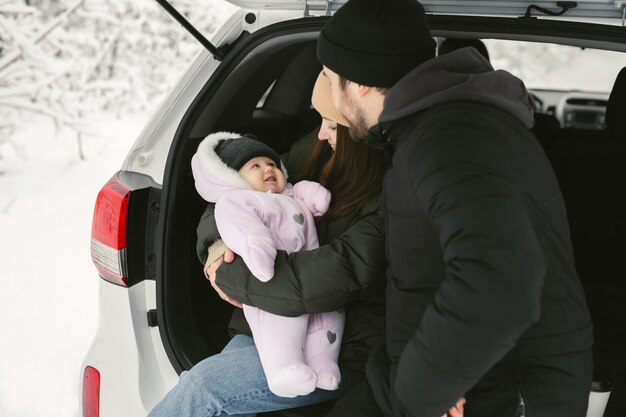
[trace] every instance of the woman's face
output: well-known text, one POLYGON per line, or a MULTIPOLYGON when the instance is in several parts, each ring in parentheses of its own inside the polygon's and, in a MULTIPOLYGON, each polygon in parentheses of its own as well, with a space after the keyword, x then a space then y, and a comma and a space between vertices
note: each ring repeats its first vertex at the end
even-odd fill
POLYGON ((334 151, 336 147, 337 135, 337 123, 332 121, 328 119, 323 118, 321 126, 318 135, 318 139, 322 141, 327 141, 333 150, 334 151))

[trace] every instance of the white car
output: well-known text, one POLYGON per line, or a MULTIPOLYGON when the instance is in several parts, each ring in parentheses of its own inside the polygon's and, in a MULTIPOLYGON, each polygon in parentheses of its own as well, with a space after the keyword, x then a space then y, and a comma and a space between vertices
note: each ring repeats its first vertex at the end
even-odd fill
MULTIPOLYGON (((92 256, 100 277, 99 300, 99 323, 96 336, 84 360, 81 375, 81 411, 83 417, 144 417, 177 381, 180 373, 204 358, 220 351, 228 339, 226 328, 232 306, 221 301, 203 277, 202 266, 195 257, 196 227, 206 203, 195 193, 189 161, 200 140, 212 131, 223 130, 253 133, 281 153, 320 122, 310 103, 311 90, 321 66, 315 55, 316 38, 330 15, 344 4, 344 0, 230 0, 240 8, 209 41, 195 33, 205 46, 130 148, 123 165, 102 188, 95 205, 92 233, 92 256)), ((607 389, 613 388, 605 415, 626 416, 624 377, 626 373, 626 277, 622 260, 626 251, 626 198, 625 191, 626 129, 605 124, 606 106, 618 106, 626 120, 626 83, 608 99, 618 71, 626 65, 625 1, 595 0, 572 2, 540 1, 465 1, 430 0, 422 1, 437 41, 447 38, 484 39, 495 67, 513 70, 531 89, 537 114, 536 134, 552 160, 566 199, 579 272, 584 283, 596 331, 594 352, 599 375, 591 397, 589 416, 602 416, 607 389), (558 67, 567 69, 560 75, 550 71, 558 67)), ((315 415, 312 411, 298 410, 271 415, 315 415)), ((176 15, 165 0, 158 1, 176 15)))

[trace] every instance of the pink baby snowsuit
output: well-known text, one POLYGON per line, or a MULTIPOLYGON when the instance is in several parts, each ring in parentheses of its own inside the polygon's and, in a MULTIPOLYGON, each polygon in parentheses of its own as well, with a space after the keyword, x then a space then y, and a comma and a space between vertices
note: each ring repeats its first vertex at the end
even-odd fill
MULTIPOLYGON (((192 159, 192 169, 197 191, 206 201, 215 202, 215 219, 222 239, 227 246, 241 256, 253 275, 265 283, 273 277, 276 249, 290 252, 315 249, 318 243, 313 216, 325 214, 332 196, 323 186, 315 182, 301 181, 293 186, 288 184, 282 194, 255 191, 239 176, 238 172, 224 164, 214 150, 220 140, 241 136, 230 132, 219 132, 207 136, 200 144, 197 152, 192 159)), ((344 324, 344 312, 340 311, 290 317, 278 316, 244 304, 244 313, 252 331, 269 387, 274 394, 284 397, 293 397, 310 393, 317 387, 328 390, 337 390, 340 380, 340 373, 337 364, 344 324)))

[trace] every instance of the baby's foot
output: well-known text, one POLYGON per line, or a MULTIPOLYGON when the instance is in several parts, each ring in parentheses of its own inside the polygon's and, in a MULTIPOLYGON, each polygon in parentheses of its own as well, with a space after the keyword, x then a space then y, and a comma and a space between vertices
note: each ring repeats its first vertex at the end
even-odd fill
POLYGON ((301 363, 294 363, 282 367, 275 371, 267 378, 269 387, 272 392, 278 396, 282 397, 293 398, 300 395, 307 395, 315 390, 317 379, 315 372, 308 366, 301 363))
POLYGON ((334 390, 338 389, 341 379, 341 375, 337 363, 333 360, 323 356, 319 356, 309 359, 307 364, 314 370, 317 375, 317 380, 316 387, 326 390, 334 390))

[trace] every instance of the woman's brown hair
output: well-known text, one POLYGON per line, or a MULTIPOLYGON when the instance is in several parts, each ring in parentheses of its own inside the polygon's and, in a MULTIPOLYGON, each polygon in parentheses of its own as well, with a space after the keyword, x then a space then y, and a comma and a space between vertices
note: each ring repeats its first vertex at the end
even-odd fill
POLYGON ((351 138, 347 127, 337 124, 337 136, 335 153, 326 141, 316 141, 296 177, 297 181, 304 179, 317 181, 330 190, 332 197, 330 208, 323 218, 336 218, 348 215, 357 215, 365 204, 378 195, 382 189, 382 182, 386 166, 384 152, 371 148, 360 142, 356 142, 351 138))

